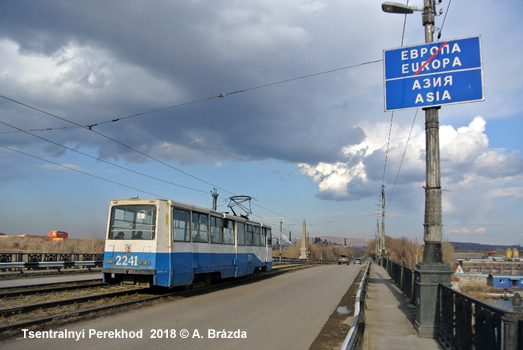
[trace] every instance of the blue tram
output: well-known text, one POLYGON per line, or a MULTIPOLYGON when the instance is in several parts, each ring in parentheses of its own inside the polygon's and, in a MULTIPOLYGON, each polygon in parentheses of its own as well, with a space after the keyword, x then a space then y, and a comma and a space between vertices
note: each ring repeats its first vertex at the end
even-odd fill
POLYGON ((271 227, 242 217, 233 216, 186 204, 164 199, 123 199, 125 200, 111 200, 103 266, 104 281, 111 283, 127 283, 169 287, 209 284, 212 279, 240 277, 272 270, 271 227))

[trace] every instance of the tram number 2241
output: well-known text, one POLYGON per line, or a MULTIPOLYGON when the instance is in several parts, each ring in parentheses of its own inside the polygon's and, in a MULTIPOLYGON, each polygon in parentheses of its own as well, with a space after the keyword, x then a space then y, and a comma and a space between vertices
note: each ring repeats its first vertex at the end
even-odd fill
POLYGON ((115 261, 115 265, 126 266, 137 266, 138 264, 138 256, 135 256, 117 255, 115 261))

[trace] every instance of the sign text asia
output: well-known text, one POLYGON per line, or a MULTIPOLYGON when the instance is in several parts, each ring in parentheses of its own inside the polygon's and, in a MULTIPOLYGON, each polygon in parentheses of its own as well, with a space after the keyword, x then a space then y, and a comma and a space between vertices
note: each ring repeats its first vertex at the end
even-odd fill
POLYGON ((449 104, 484 100, 483 77, 481 57, 480 37, 458 39, 384 51, 385 87, 385 111, 405 109, 438 106, 449 104))

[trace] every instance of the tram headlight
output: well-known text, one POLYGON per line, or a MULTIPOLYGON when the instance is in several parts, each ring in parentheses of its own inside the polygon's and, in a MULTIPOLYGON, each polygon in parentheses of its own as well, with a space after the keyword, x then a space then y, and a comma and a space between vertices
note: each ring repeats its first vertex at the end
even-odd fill
POLYGON ((115 260, 106 260, 106 263, 109 264, 115 264, 115 260))
POLYGON ((139 265, 145 266, 149 266, 151 265, 150 261, 139 261, 139 265))

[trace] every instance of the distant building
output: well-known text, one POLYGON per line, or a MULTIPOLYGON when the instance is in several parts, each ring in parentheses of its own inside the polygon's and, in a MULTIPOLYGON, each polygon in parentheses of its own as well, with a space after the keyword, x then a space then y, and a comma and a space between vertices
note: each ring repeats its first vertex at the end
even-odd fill
POLYGON ((458 264, 455 265, 455 270, 454 274, 455 282, 459 283, 460 286, 486 286, 488 283, 488 279, 489 275, 481 273, 468 273, 464 272, 462 267, 458 264))
POLYGON ((464 261, 474 259, 482 259, 484 254, 480 253, 460 252, 456 252, 455 251, 454 256, 457 261, 464 261))
POLYGON ((60 237, 54 237, 35 235, 29 235, 23 234, 22 235, 18 235, 14 236, 17 237, 25 239, 39 239, 43 241, 62 241, 66 238, 60 237))
POLYGON ((68 233, 63 231, 50 231, 48 234, 49 237, 56 238, 64 238, 64 239, 68 238, 68 233))
POLYGON ((480 259, 482 260, 458 261, 458 262, 464 273, 475 274, 505 275, 512 276, 518 276, 523 275, 523 262, 519 261, 499 261, 488 259, 480 259))
POLYGON ((523 276, 517 276, 497 275, 489 275, 488 278, 488 284, 489 286, 500 287, 523 287, 523 276))

